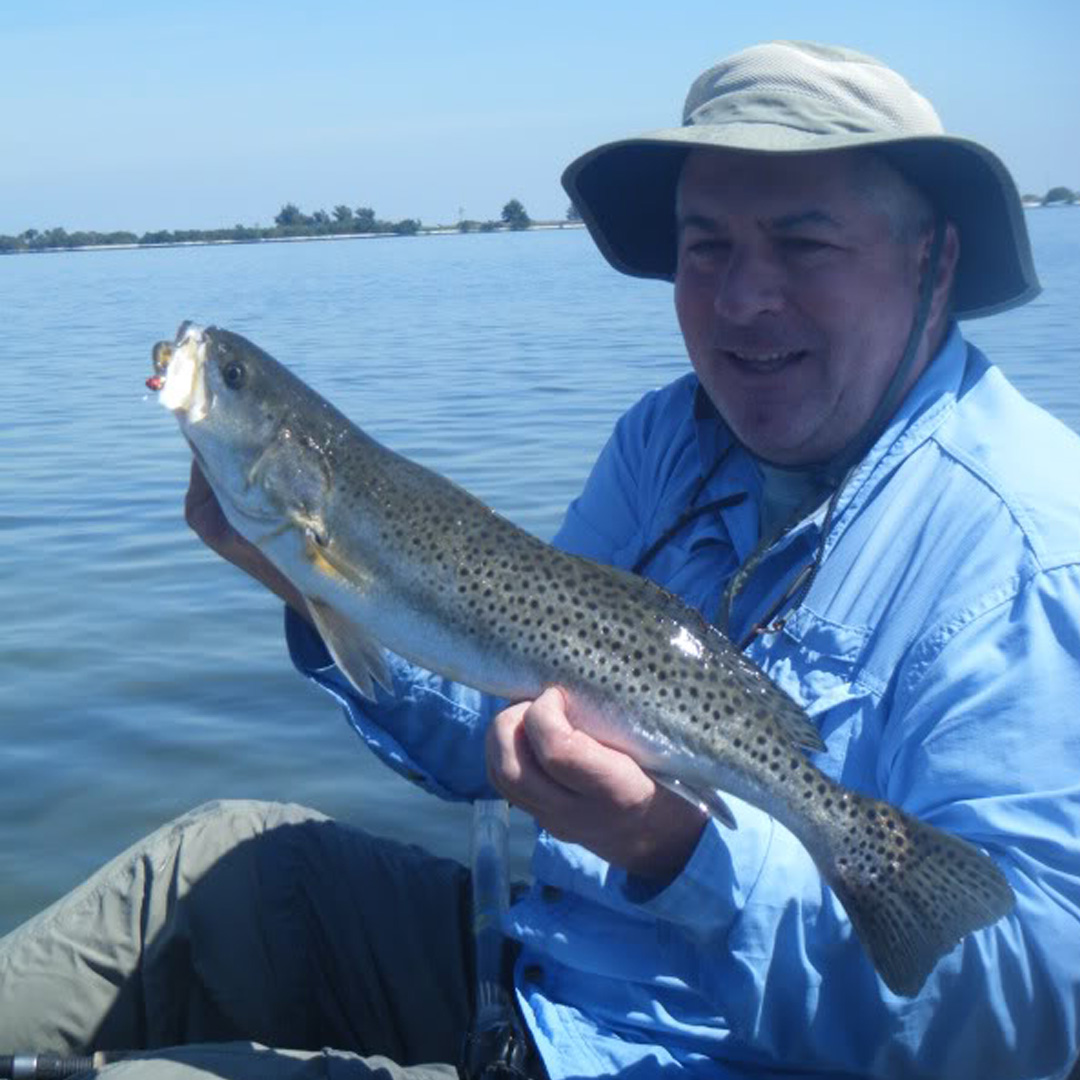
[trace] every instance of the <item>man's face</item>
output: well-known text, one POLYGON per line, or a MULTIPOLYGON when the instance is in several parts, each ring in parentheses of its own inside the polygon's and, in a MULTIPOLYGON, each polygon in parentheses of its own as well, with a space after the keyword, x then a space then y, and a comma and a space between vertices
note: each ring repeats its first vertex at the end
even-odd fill
MULTIPOLYGON (((678 250, 675 297, 678 318, 692 364, 705 391, 740 441, 759 457, 782 466, 826 461, 854 438, 871 415, 901 357, 912 324, 927 239, 897 240, 892 220, 859 180, 854 153, 781 158, 713 150, 694 150, 684 166, 677 197, 678 250)), ((910 380, 928 363, 927 333, 910 380)))

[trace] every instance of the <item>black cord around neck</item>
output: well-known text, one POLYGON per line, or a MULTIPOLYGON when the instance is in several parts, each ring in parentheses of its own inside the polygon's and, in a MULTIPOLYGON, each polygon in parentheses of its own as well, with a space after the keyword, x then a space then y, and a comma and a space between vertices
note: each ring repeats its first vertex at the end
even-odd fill
POLYGON ((716 474, 729 455, 735 443, 734 439, 717 457, 712 466, 700 476, 686 503, 686 507, 671 525, 660 534, 639 557, 630 569, 632 573, 640 575, 660 550, 691 522, 706 514, 741 504, 747 497, 747 491, 739 492, 713 500, 699 506, 695 504, 709 482, 716 474))

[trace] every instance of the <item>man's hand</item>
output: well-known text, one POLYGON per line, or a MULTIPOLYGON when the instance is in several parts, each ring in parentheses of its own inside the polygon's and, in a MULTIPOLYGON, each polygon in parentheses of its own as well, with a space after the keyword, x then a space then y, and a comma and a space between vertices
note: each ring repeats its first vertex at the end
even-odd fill
POLYGON ((232 528, 197 463, 193 461, 185 505, 185 518, 188 525, 204 543, 219 555, 251 576, 276 594, 305 619, 310 619, 302 596, 293 586, 261 552, 232 528))
POLYGON ((636 875, 667 884, 679 873, 695 848, 707 818, 705 813, 669 790, 656 784, 631 758, 600 743, 573 727, 567 717, 564 695, 558 688, 550 688, 534 701, 514 704, 497 715, 487 732, 486 755, 489 780, 504 797, 533 816, 541 826, 560 839, 580 844, 608 861, 636 875))

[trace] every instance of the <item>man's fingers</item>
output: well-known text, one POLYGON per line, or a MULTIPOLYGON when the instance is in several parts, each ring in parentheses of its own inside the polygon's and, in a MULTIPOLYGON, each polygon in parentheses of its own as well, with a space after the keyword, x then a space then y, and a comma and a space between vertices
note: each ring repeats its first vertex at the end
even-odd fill
POLYGON ((571 725, 563 692, 549 688, 534 701, 515 704, 500 712, 489 726, 485 751, 489 778, 493 786, 513 804, 531 814, 541 826, 554 836, 585 846, 608 861, 644 876, 668 882, 683 866, 698 842, 707 817, 691 804, 657 785, 630 757, 600 743, 571 725))
POLYGON ((565 697, 559 688, 548 688, 535 701, 511 706, 497 717, 488 732, 488 765, 491 782, 519 806, 535 805, 541 800, 550 800, 549 808, 554 810, 556 802, 566 804, 572 798, 613 800, 619 805, 629 808, 651 797, 655 791, 655 783, 629 757, 600 743, 572 726, 566 714, 565 697))
POLYGON ((516 744, 517 732, 529 703, 524 701, 506 708, 495 717, 488 729, 485 741, 485 755, 489 779, 498 789, 503 784, 513 784, 519 781, 522 769, 516 744))
MULTIPOLYGON (((253 560, 250 546, 230 525, 214 492, 197 463, 193 460, 184 505, 185 521, 195 534, 211 549, 252 574, 252 569, 248 564, 253 560)), ((256 572, 255 577, 264 580, 256 572)))
POLYGON ((192 461, 188 487, 185 497, 184 510, 186 523, 202 538, 219 537, 225 525, 223 513, 209 484, 197 463, 192 461))
POLYGON ((621 752, 606 746, 573 727, 566 715, 565 700, 560 690, 552 689, 545 692, 523 716, 523 726, 530 748, 544 771, 562 786, 588 798, 599 797, 616 800, 627 808, 651 797, 655 790, 655 784, 631 758, 621 752))
POLYGON ((535 815, 545 811, 565 809, 575 796, 549 775, 536 757, 525 730, 525 718, 536 702, 523 702, 509 707, 498 714, 488 729, 485 748, 488 777, 493 786, 511 803, 535 815))
POLYGON ((213 497, 212 490, 197 462, 192 460, 190 469, 189 484, 185 499, 185 507, 194 507, 213 497))

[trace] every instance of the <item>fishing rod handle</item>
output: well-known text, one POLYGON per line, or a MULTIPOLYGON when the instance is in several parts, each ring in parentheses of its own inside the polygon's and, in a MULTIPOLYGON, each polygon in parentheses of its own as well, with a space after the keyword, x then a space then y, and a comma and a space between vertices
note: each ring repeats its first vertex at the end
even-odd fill
POLYGON ((90 1072, 122 1057, 122 1054, 97 1052, 91 1055, 72 1055, 68 1056, 49 1053, 37 1054, 0 1055, 0 1080, 60 1080, 90 1072))

